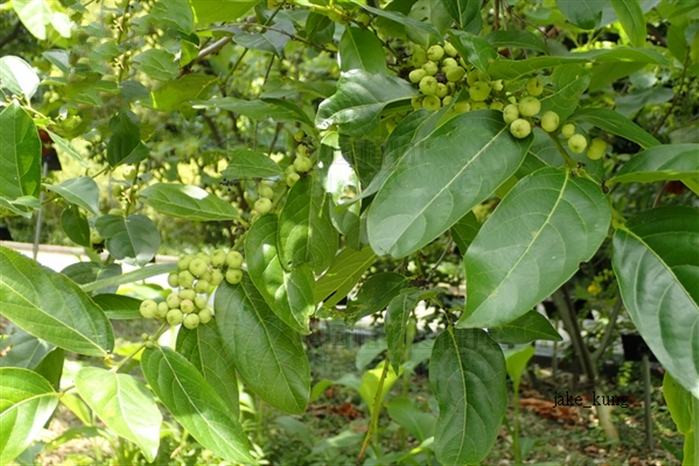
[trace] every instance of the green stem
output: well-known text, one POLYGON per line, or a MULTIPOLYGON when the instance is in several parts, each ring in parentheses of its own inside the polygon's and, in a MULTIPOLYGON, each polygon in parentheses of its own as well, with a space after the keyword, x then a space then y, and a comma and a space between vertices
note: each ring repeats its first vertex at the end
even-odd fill
POLYGON ((568 154, 561 143, 556 134, 546 132, 553 141, 557 147, 563 158, 567 166, 571 168, 576 168, 577 164, 568 154))
MULTIPOLYGON (((146 347, 147 342, 145 341, 112 368, 110 370, 116 373, 122 368, 141 350, 146 347)), ((153 336, 153 340, 157 341, 158 338, 163 334, 165 330, 168 325, 167 322, 163 322, 156 332, 153 336)))
POLYGON ((373 408, 371 414, 370 424, 357 460, 357 465, 361 465, 361 461, 374 433, 378 431, 378 419, 382 398, 383 387, 389 368, 389 361, 384 358, 384 365, 382 373, 378 383, 377 391, 375 396, 373 408))
POLYGON ((514 456, 515 464, 521 464, 522 462, 521 452, 520 448, 519 439, 520 424, 519 419, 519 384, 515 385, 517 386, 513 386, 514 394, 514 423, 513 442, 514 456))

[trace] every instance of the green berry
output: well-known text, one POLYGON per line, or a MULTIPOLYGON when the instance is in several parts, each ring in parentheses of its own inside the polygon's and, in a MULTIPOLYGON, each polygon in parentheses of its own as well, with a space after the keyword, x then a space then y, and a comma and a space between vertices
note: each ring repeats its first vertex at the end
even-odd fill
POLYGON ((217 286, 223 281, 224 277, 221 271, 217 269, 214 269, 211 274, 211 278, 209 281, 211 285, 215 287, 217 286))
POLYGON ((427 57, 429 60, 436 61, 440 60, 444 55, 445 52, 442 46, 438 45, 432 45, 427 51, 427 57))
POLYGON ((259 187, 258 188, 258 194, 262 197, 266 198, 271 199, 274 197, 274 191, 269 185, 265 183, 261 183, 259 187))
POLYGON ((207 266, 210 265, 211 261, 211 257, 207 254, 203 252, 200 252, 195 255, 195 258, 201 259, 207 266))
POLYGON ((547 111, 542 115, 541 120, 541 126, 544 131, 548 132, 552 132, 556 130, 559 125, 560 119, 558 114, 552 111, 547 111))
POLYGON ((206 307, 207 303, 206 299, 201 296, 196 296, 194 300, 193 300, 195 307, 199 309, 203 309, 206 307))
POLYGON ((160 302, 157 307, 156 316, 156 317, 160 319, 164 319, 169 311, 170 309, 166 302, 160 302))
POLYGON ((422 95, 416 95, 411 98, 411 105, 413 109, 418 110, 422 108, 422 99, 423 99, 422 95))
POLYGON ((587 151, 587 156, 592 160, 597 160, 601 159, 605 152, 607 147, 607 143, 602 139, 598 138, 594 138, 591 142, 589 147, 587 151))
POLYGON ((313 163, 310 158, 303 156, 297 156, 294 161, 293 165, 297 173, 305 173, 309 171, 313 168, 313 163))
POLYGON ((157 313, 158 305, 155 301, 148 299, 143 301, 140 305, 140 312, 142 316, 147 319, 150 319, 155 317, 157 313))
POLYGON ((210 283, 207 280, 199 279, 196 284, 195 283, 194 290, 198 293, 207 293, 210 287, 210 283))
POLYGON ((222 267, 225 262, 226 257, 226 253, 222 250, 221 249, 217 249, 212 253, 211 258, 211 264, 212 266, 217 268, 222 267))
POLYGON ((569 138, 573 135, 575 134, 575 126, 569 123, 564 125, 561 129, 561 133, 565 138, 569 138))
POLYGON ((191 300, 187 299, 186 299, 181 302, 180 307, 180 311, 181 309, 182 313, 186 314, 194 312, 195 308, 194 304, 191 300))
POLYGON ((574 153, 579 154, 585 151, 587 144, 587 140, 583 135, 579 134, 573 134, 568 140, 568 146, 570 150, 574 153))
POLYGON ((430 111, 435 111, 440 109, 441 107, 441 101, 437 96, 433 95, 430 95, 425 97, 422 103, 423 107, 424 108, 430 111))
POLYGON ((170 273, 168 276, 168 282, 169 286, 174 288, 178 286, 179 286, 179 277, 177 273, 170 273))
POLYGON ((489 107, 490 109, 502 111, 504 107, 504 105, 502 102, 498 101, 492 101, 489 107))
POLYGON ((479 71, 474 69, 474 70, 468 73, 467 78, 467 84, 472 85, 479 81, 480 77, 481 76, 479 71))
POLYGON ((201 324, 206 324, 211 321, 212 317, 212 313, 210 309, 209 308, 205 308, 201 310, 200 310, 198 314, 199 318, 201 324))
POLYGON ((183 290, 180 290, 178 294, 182 300, 194 300, 196 296, 196 292, 192 289, 187 289, 183 290))
POLYGON ((172 309, 166 314, 166 319, 169 324, 173 326, 181 324, 183 320, 183 313, 178 309, 172 309))
POLYGON ((503 80, 497 80, 493 82, 492 85, 493 90, 497 91, 498 92, 503 90, 504 88, 503 80))
POLYGON ((122 170, 122 174, 125 179, 129 180, 133 180, 137 177, 138 173, 136 169, 133 165, 125 165, 122 170))
POLYGON ((417 69, 412 70, 409 75, 409 79, 411 82, 416 84, 420 82, 422 78, 424 78, 427 74, 427 73, 424 69, 420 68, 415 68, 417 69))
POLYGON ((448 94, 449 90, 447 86, 445 84, 439 83, 437 85, 437 90, 435 94, 440 99, 444 97, 448 94))
POLYGON ((124 188, 121 184, 116 184, 112 189, 112 195, 115 197, 119 197, 123 194, 124 188))
POLYGON ((229 269, 226 273, 225 278, 228 283, 233 285, 238 284, 242 280, 243 274, 241 270, 239 269, 229 269))
POLYGON ((452 67, 457 67, 458 63, 455 59, 451 58, 446 58, 442 61, 441 65, 441 69, 444 71, 449 68, 452 67))
POLYGON ((428 76, 434 76, 439 70, 438 64, 432 61, 427 61, 422 65, 423 71, 424 69, 428 76))
POLYGON ((465 74, 465 70, 458 66, 448 68, 445 72, 446 77, 449 82, 458 82, 463 78, 465 74))
POLYGON ((370 24, 371 20, 371 17, 366 13, 362 13, 360 14, 359 14, 356 20, 361 26, 366 27, 370 24))
POLYGON ((412 58, 414 66, 419 66, 424 63, 427 59, 427 55, 424 49, 417 47, 413 52, 412 58))
POLYGON ((519 110, 521 115, 527 117, 531 117, 539 113, 541 109, 541 104, 539 100, 534 97, 529 96, 522 98, 519 102, 519 110))
POLYGON ((300 175, 299 174, 294 172, 295 173, 291 173, 286 176, 285 181, 288 187, 290 188, 294 186, 296 182, 300 179, 300 175))
POLYGON ((90 243, 93 244, 99 244, 103 242, 104 240, 96 230, 91 230, 90 233, 90 243))
POLYGON ((239 252, 235 251, 229 251, 226 257, 226 265, 231 268, 239 268, 242 266, 244 258, 239 252))
POLYGON ((272 207, 272 201, 266 198, 261 198, 255 201, 253 209, 260 215, 263 215, 271 211, 272 207))
POLYGON ((439 82, 432 76, 425 76, 420 82, 419 86, 420 90, 424 95, 429 96, 434 95, 437 91, 439 82))
POLYGON ((124 216, 124 212, 122 209, 118 208, 113 208, 108 211, 108 214, 111 215, 120 216, 124 216))
POLYGON ((453 99, 451 95, 446 95, 442 100, 442 107, 444 107, 450 104, 452 99, 453 99))
POLYGON ((212 272, 209 270, 206 271, 206 272, 199 277, 202 280, 204 280, 210 283, 213 277, 212 272))
POLYGON ((183 288, 191 288, 193 284, 194 280, 194 276, 187 270, 183 270, 185 271, 181 271, 178 275, 179 286, 183 288))
POLYGON ((207 266, 206 262, 202 259, 196 256, 189 265, 189 271, 193 276, 198 277, 206 272, 207 266))
POLYGON ((194 256, 188 255, 182 257, 177 261, 177 265, 179 270, 182 271, 188 270, 189 265, 191 262, 194 256))
POLYGON ((446 42, 444 46, 444 52, 450 57, 455 57, 458 55, 458 51, 456 49, 450 42, 446 42))
POLYGON ((526 89, 530 96, 534 96, 535 97, 540 95, 543 93, 544 87, 540 80, 536 77, 532 77, 527 81, 526 85, 526 89))
POLYGON ((519 118, 519 109, 517 104, 510 104, 505 106, 503 110, 503 118, 506 123, 509 124, 519 118))
POLYGON ((471 110, 471 106, 469 102, 463 101, 461 101, 454 104, 453 109, 457 114, 465 113, 471 110))
POLYGON ((528 120, 521 119, 517 119, 510 124, 510 133, 517 138, 522 139, 526 137, 530 134, 532 129, 531 125, 528 120))
POLYGON ((476 102, 481 102, 486 100, 490 94, 491 90, 490 86, 486 82, 478 81, 472 85, 469 89, 469 94, 472 100, 476 102))
POLYGON ((477 110, 486 109, 488 108, 488 104, 484 102, 473 102, 473 104, 471 106, 471 110, 477 110))
POLYGON ((183 325, 188 329, 193 330, 199 325, 200 321, 198 314, 192 313, 186 315, 183 320, 183 325))
POLYGON ((297 142, 301 142, 305 136, 305 134, 303 130, 299 130, 294 134, 294 138, 297 142))
POLYGON ((169 294, 167 298, 166 297, 166 302, 168 306, 170 309, 174 309, 179 307, 181 302, 181 299, 178 294, 173 292, 174 293, 169 294))

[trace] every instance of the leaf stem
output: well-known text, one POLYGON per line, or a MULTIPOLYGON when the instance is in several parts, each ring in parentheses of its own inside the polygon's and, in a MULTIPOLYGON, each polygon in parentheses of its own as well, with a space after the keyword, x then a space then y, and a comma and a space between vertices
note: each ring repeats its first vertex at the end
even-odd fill
POLYGON ((383 386, 389 370, 389 361, 384 358, 384 365, 382 373, 378 383, 377 391, 374 399, 374 403, 371 415, 370 425, 368 429, 361 449, 357 459, 357 465, 360 465, 365 452, 374 433, 378 431, 378 419, 382 398, 383 386))
POLYGON ((576 168, 577 164, 569 155, 561 143, 556 134, 547 132, 548 135, 552 140, 557 147, 563 158, 565 162, 565 164, 571 168, 576 168))

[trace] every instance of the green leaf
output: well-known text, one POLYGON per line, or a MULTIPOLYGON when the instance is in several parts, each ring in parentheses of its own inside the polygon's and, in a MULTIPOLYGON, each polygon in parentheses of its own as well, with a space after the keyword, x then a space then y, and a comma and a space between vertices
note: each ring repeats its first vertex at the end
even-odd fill
POLYGON ((452 238, 456 244, 462 256, 463 256, 472 242, 475 238, 481 226, 472 210, 470 211, 455 223, 450 230, 452 238))
POLYGON ((3 304, 1 313, 25 331, 52 344, 80 354, 103 357, 112 350, 114 342, 113 330, 109 322, 99 307, 71 280, 40 265, 34 261, 13 250, 0 246, 0 300, 3 304))
POLYGON ((65 351, 61 348, 55 348, 50 352, 48 353, 34 369, 35 372, 45 378, 52 386, 56 391, 60 390, 60 384, 64 368, 65 356, 65 351))
POLYGON ((107 317, 112 320, 128 320, 141 318, 140 309, 141 300, 127 296, 110 293, 102 293, 94 296, 93 300, 104 312, 107 317))
POLYGON ((13 100, 0 114, 0 196, 12 200, 24 196, 38 197, 41 178, 41 145, 37 130, 32 118, 20 105, 17 101, 13 100))
POLYGON ((699 177, 699 144, 672 144, 653 147, 636 155, 623 165, 609 183, 618 182, 624 183, 631 182, 642 182, 646 183, 667 180, 681 180, 699 177))
POLYGON ((683 452, 683 466, 690 466, 699 462, 699 425, 697 417, 699 414, 699 401, 695 398, 675 380, 669 372, 665 372, 663 379, 663 395, 672 418, 677 427, 677 431, 685 437, 683 452))
POLYGON ((238 219, 239 215, 237 210, 234 206, 201 188, 191 185, 182 185, 170 183, 157 183, 140 192, 140 198, 143 203, 152 207, 159 212, 172 217, 185 219, 193 221, 217 221, 238 219))
POLYGON ((369 139, 363 138, 352 137, 345 135, 340 135, 339 140, 339 144, 342 157, 350 164, 352 168, 359 178, 362 186, 367 186, 381 168, 383 156, 381 149, 369 139))
MULTIPOLYGON (((79 285, 94 282, 99 279, 120 276, 122 271, 121 265, 114 263, 106 265, 96 262, 86 261, 71 264, 60 271, 60 273, 66 276, 79 285)), ((98 292, 104 292, 105 288, 101 288, 98 292)))
POLYGON ((329 213, 329 199, 323 190, 321 184, 312 176, 307 176, 296 182, 290 191, 280 214, 278 235, 279 251, 279 257, 284 268, 290 270, 299 265, 305 263, 309 264, 318 275, 327 269, 333 259, 337 249, 338 235, 330 220, 329 213))
POLYGON ((4 331, 4 338, 0 340, 0 354, 4 354, 0 359, 0 367, 14 366, 33 370, 49 353, 55 349, 55 346, 37 338, 13 325, 9 325, 4 331))
POLYGON ((131 163, 137 163, 148 157, 149 153, 148 147, 141 140, 141 133, 140 128, 136 122, 136 116, 127 110, 121 110, 110 119, 109 126, 113 134, 108 143, 107 148, 107 160, 112 167, 122 164, 131 163))
POLYGON ((639 332, 658 360, 674 378, 697 398, 699 398, 699 298, 699 231, 699 209, 682 206, 665 206, 645 212, 626 223, 614 234, 612 265, 620 286, 623 302, 639 332))
POLYGON ((90 231, 89 224, 85 215, 82 213, 77 205, 71 204, 61 213, 61 227, 69 239, 82 246, 90 247, 91 243, 90 238, 90 231))
POLYGON ((352 70, 342 74, 337 84, 337 91, 331 98, 327 99, 320 104, 316 119, 316 126, 321 129, 327 129, 335 125, 341 133, 357 136, 364 135, 378 125, 380 113, 388 104, 408 100, 416 94, 416 90, 406 81, 394 76, 383 74, 372 74, 362 70, 352 70))
POLYGON ((448 121, 411 147, 397 163, 395 169, 382 186, 371 205, 367 220, 367 227, 370 244, 378 255, 389 254, 395 258, 404 257, 421 248, 443 233, 475 206, 486 198, 515 172, 524 158, 533 138, 518 140, 512 137, 499 112, 491 111, 476 111, 460 115, 448 121))
POLYGON ((315 304, 322 302, 325 307, 333 307, 349 293, 354 287, 366 270, 373 264, 376 259, 375 255, 370 247, 366 247, 360 250, 356 250, 352 248, 344 248, 333 260, 329 268, 322 277, 320 277, 316 283, 314 297, 315 304))
POLYGON ((242 282, 237 285, 229 285, 226 281, 217 288, 214 304, 217 325, 224 338, 224 346, 232 358, 239 374, 251 390, 271 406, 288 413, 299 414, 304 413, 310 393, 310 372, 308 359, 305 353, 300 334, 291 331, 269 307, 257 290, 248 276, 244 274, 242 282))
POLYGON ((594 29, 599 26, 601 20, 604 7, 608 0, 555 0, 558 8, 565 18, 573 24, 583 29, 594 29))
POLYGON ((465 31, 450 30, 451 42, 464 59, 476 67, 483 75, 488 76, 490 64, 494 62, 498 56, 497 52, 493 46, 485 39, 465 31))
MULTIPOLYGON (((367 405, 373 416, 375 401, 377 393, 382 401, 386 396, 399 377, 402 370, 398 373, 389 365, 383 384, 382 389, 380 394, 378 394, 379 388, 379 382, 383 373, 385 364, 388 364, 387 361, 382 361, 373 369, 363 372, 361 382, 358 392, 367 405)), ((380 409, 384 404, 379 404, 380 409)))
POLYGON ((227 166, 221 173, 224 179, 231 181, 236 181, 240 179, 267 178, 282 177, 283 171, 279 165, 266 154, 262 152, 244 149, 231 150, 228 154, 229 162, 227 166))
POLYGON ((21 58, 13 55, 7 55, 0 58, 0 88, 6 88, 13 94, 19 96, 25 96, 26 100, 31 100, 37 89, 39 84, 39 79, 33 68, 25 61, 21 58))
POLYGON ((309 324, 310 318, 315 309, 314 302, 314 290, 315 280, 312 269, 306 264, 301 264, 286 272, 282 266, 277 249, 277 238, 278 222, 275 214, 267 214, 255 221, 249 231, 245 241, 245 252, 250 278, 266 302, 278 317, 291 328, 303 335, 310 334, 309 324))
POLYGON ((477 329, 459 329, 447 328, 435 340, 429 367, 429 379, 440 410, 434 434, 435 438, 433 448, 439 461, 444 464, 471 464, 478 463, 488 455, 497 437, 507 405, 506 380, 506 370, 504 358, 499 346, 482 331, 477 329))
POLYGON ((229 97, 224 97, 205 100, 192 101, 193 108, 217 108, 234 112, 246 116, 255 120, 263 120, 268 118, 272 118, 276 121, 283 121, 300 122, 313 127, 313 124, 301 108, 293 102, 281 99, 271 99, 271 98, 252 100, 246 100, 229 97))
POLYGON ((149 49, 135 56, 133 59, 134 68, 146 74, 151 78, 163 81, 166 81, 175 77, 178 71, 178 65, 175 59, 174 55, 162 49, 149 49))
POLYGON ((0 367, 0 392, 2 396, 0 403, 0 464, 8 464, 25 450, 40 433, 44 425, 50 418, 58 403, 59 394, 55 392, 49 382, 41 376, 27 369, 10 367, 0 367))
MULTIPOLYGON (((450 15, 463 30, 468 30, 469 25, 480 19, 480 2, 471 0, 441 0, 445 8, 450 15)), ((473 33, 477 33, 480 31, 468 31, 473 33)))
POLYGON ((280 57, 282 56, 284 48, 295 32, 294 26, 289 20, 282 20, 274 23, 274 30, 268 30, 263 33, 247 33, 241 30, 233 38, 234 42, 242 46, 250 49, 271 52, 280 57), (287 34, 285 34, 277 31, 283 31, 287 34))
POLYGON ((464 257, 468 297, 464 313, 459 322, 459 327, 496 327, 520 317, 562 285, 576 272, 580 263, 590 259, 606 237, 611 219, 611 215, 607 201, 598 185, 588 179, 573 177, 570 172, 551 167, 541 169, 523 178, 505 197, 483 226, 464 257))
POLYGON ((75 384, 78 392, 83 399, 104 423, 119 436, 133 442, 141 448, 147 461, 152 462, 157 454, 160 441, 160 429, 162 422, 162 417, 151 392, 138 380, 127 374, 119 374, 115 372, 95 367, 83 367, 75 377, 75 384))
POLYGON ((409 279, 403 275, 393 272, 380 272, 370 276, 362 284, 354 299, 348 300, 345 320, 350 323, 353 324, 365 316, 373 314, 382 310, 401 292, 401 290, 409 285, 409 279))
POLYGON ((90 166, 84 159, 80 153, 74 148, 70 142, 57 134, 47 130, 47 132, 56 146, 68 155, 77 161, 82 167, 86 168, 90 168, 90 166))
POLYGON ((79 206, 85 209, 94 215, 99 214, 99 188, 93 178, 88 176, 84 176, 65 181, 59 185, 43 184, 45 188, 58 194, 71 203, 79 206))
POLYGON ((424 47, 430 46, 430 38, 441 36, 439 30, 431 24, 411 18, 397 11, 390 11, 372 7, 358 2, 355 2, 363 9, 375 15, 397 23, 405 27, 406 32, 411 30, 417 33, 412 36, 412 40, 424 47))
POLYGON ((404 356, 407 343, 406 339, 408 322, 408 318, 420 300, 424 299, 424 291, 417 288, 409 288, 401 291, 399 295, 393 298, 388 305, 385 317, 385 328, 388 351, 388 358, 395 371, 398 372, 404 356))
POLYGON ((548 53, 548 49, 543 39, 531 32, 524 30, 510 30, 508 31, 501 30, 489 32, 484 38, 495 48, 503 47, 514 47, 528 49, 538 51, 544 53, 548 53))
POLYGON ((659 141, 639 126, 615 111, 603 108, 584 108, 576 111, 572 117, 572 121, 584 121, 612 134, 620 136, 636 143, 646 149, 660 145, 659 141))
POLYGON ((51 7, 60 8, 60 4, 50 3, 46 0, 14 0, 11 4, 22 23, 33 36, 42 41, 49 37, 50 30, 47 26, 52 26, 62 37, 70 38, 71 24, 69 18, 63 13, 59 11, 53 11, 51 7))
POLYGON ((201 324, 191 330, 184 327, 180 327, 177 337, 176 347, 177 351, 190 361, 211 385, 237 419, 239 415, 239 402, 238 385, 234 363, 224 351, 224 342, 214 321, 205 324, 201 324))
POLYGON ((197 23, 201 25, 230 21, 234 21, 243 16, 249 10, 258 3, 258 1, 238 0, 220 0, 212 2, 211 0, 188 0, 194 12, 197 23))
MULTIPOLYGON (((153 107, 164 112, 168 112, 181 109, 184 103, 192 100, 205 98, 210 90, 217 82, 217 77, 199 73, 193 73, 185 75, 178 79, 170 80, 156 90, 150 93, 153 107)), ((156 5, 160 5, 159 1, 156 5)))
POLYGON ((133 214, 126 217, 108 214, 96 218, 95 226, 102 237, 106 239, 106 246, 111 255, 120 260, 125 259, 143 267, 153 259, 160 245, 160 237, 155 223, 145 215, 133 214))
POLYGON ((155 23, 163 29, 170 28, 174 28, 186 35, 192 34, 194 27, 194 15, 190 3, 186 0, 161 0, 154 4, 149 13, 155 23))
POLYGON ((512 381, 515 392, 518 392, 521 378, 527 364, 534 354, 536 350, 534 346, 530 345, 527 345, 523 347, 508 349, 504 351, 504 355, 506 363, 506 370, 512 381))
POLYGON ((393 421, 402 427, 415 438, 421 442, 434 435, 436 422, 436 418, 433 414, 424 412, 418 409, 414 402, 410 399, 406 397, 397 397, 389 401, 386 407, 389 415, 393 421))
POLYGON ((583 64, 590 60, 576 54, 568 56, 556 56, 550 57, 546 56, 542 56, 521 60, 513 60, 499 59, 491 63, 488 70, 491 79, 517 79, 522 76, 531 74, 538 70, 569 64, 583 64))
POLYGON ((113 277, 103 279, 82 285, 81 288, 84 292, 89 292, 108 287, 117 286, 124 284, 127 284, 142 280, 155 276, 169 273, 177 270, 177 263, 166 263, 164 264, 157 264, 149 265, 125 274, 113 277))
POLYGON ((381 42, 369 29, 365 29, 354 27, 346 27, 339 44, 340 66, 341 71, 349 71, 353 69, 360 69, 370 73, 384 73, 387 71, 386 64, 386 59, 381 42))
POLYGON ((251 463, 255 462, 250 454, 248 440, 239 422, 222 399, 195 366, 181 355, 166 347, 145 348, 141 357, 141 368, 149 385, 177 421, 205 448, 224 459, 234 462, 251 463))
POLYGON ((555 111, 559 116, 562 123, 574 112, 578 105, 580 96, 587 88, 590 82, 590 72, 578 64, 571 64, 556 67, 551 76, 552 81, 556 89, 554 93, 547 95, 540 99, 542 107, 541 112, 542 114, 547 111, 555 111))
POLYGON ((355 366, 357 370, 361 372, 380 355, 387 350, 387 344, 384 338, 376 340, 368 340, 357 350, 355 358, 355 366))
POLYGON ((646 24, 643 12, 637 0, 611 0, 611 4, 631 44, 637 47, 644 47, 646 39, 646 24))
POLYGON ((523 344, 538 340, 562 341, 562 337, 553 327, 547 318, 535 310, 532 310, 518 318, 501 326, 488 329, 489 336, 495 341, 502 344, 510 344, 514 345, 523 344))
POLYGON ((412 6, 408 14, 408 17, 433 26, 439 31, 438 35, 425 33, 419 29, 409 28, 406 29, 406 34, 409 40, 417 44, 425 43, 430 44, 442 42, 444 32, 449 29, 452 24, 452 18, 442 2, 431 0, 418 0, 412 6))

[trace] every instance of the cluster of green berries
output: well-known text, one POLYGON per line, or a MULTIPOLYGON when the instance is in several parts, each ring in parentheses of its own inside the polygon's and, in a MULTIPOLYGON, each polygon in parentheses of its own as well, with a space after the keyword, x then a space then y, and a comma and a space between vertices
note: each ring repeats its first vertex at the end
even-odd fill
POLYGON ((259 198, 253 202, 253 211, 260 215, 263 215, 271 211, 273 206, 272 199, 274 196, 274 191, 267 181, 262 181, 258 186, 258 192, 259 198))
POLYGON ((308 148, 305 144, 300 144, 297 149, 297 154, 292 164, 286 169, 285 176, 285 180, 288 186, 291 187, 300 179, 301 175, 310 172, 313 168, 314 164, 308 153, 308 148))
POLYGON ((462 113, 472 110, 488 108, 502 109, 504 105, 501 99, 505 97, 503 80, 491 81, 463 59, 451 43, 445 41, 444 45, 434 45, 425 50, 420 48, 416 48, 410 59, 411 64, 414 68, 409 74, 409 80, 418 86, 421 94, 413 99, 412 104, 415 109, 424 108, 434 111, 451 103, 453 96, 457 91, 462 89, 468 92, 469 99, 456 102, 452 108, 455 113, 462 113))

